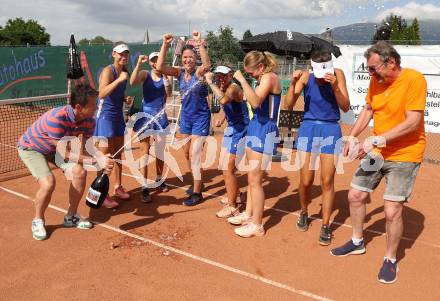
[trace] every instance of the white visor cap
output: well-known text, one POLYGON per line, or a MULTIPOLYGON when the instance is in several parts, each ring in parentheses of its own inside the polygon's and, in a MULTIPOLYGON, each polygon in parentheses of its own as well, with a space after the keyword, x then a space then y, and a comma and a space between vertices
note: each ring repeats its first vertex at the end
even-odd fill
POLYGON ((214 73, 217 73, 228 74, 233 71, 228 67, 226 66, 218 66, 214 69, 214 73))
POLYGON ((124 52, 125 51, 130 51, 128 45, 124 44, 120 44, 116 46, 113 48, 113 52, 114 51, 120 54, 124 52))
POLYGON ((313 70, 313 73, 316 78, 323 78, 327 72, 328 73, 334 74, 333 62, 331 59, 330 61, 318 63, 313 61, 311 61, 311 65, 313 70))
POLYGON ((154 58, 159 56, 159 52, 154 52, 150 53, 148 58, 149 58, 150 61, 154 58))

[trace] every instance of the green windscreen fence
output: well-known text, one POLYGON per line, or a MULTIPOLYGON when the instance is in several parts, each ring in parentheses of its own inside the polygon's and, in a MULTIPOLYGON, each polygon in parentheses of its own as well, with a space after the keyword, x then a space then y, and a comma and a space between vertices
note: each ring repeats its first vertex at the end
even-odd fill
MULTIPOLYGON (((68 46, 40 47, 0 47, 0 99, 9 99, 47 95, 62 94, 67 92, 66 63, 68 51, 68 46)), ((78 50, 85 75, 83 80, 89 83, 96 88, 98 87, 98 78, 103 68, 112 63, 112 45, 104 45, 78 46, 78 50)), ((128 69, 132 71, 138 59, 139 54, 148 54, 161 48, 159 43, 143 45, 141 44, 130 45, 130 56, 128 69)), ((140 87, 132 87, 127 85, 126 95, 136 96, 135 107, 138 107, 141 99, 141 91, 140 87)), ((145 64, 144 68, 148 69, 149 65, 145 64)))

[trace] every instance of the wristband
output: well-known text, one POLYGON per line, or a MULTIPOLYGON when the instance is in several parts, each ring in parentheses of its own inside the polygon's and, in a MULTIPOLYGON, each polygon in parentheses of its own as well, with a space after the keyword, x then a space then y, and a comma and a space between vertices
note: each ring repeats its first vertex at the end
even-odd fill
POLYGON ((376 147, 381 148, 386 146, 386 139, 382 136, 373 136, 372 139, 372 145, 376 147))

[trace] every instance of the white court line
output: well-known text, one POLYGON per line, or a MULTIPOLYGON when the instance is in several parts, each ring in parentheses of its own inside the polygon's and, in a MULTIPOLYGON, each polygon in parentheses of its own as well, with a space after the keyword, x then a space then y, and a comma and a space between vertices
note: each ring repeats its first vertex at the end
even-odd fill
MULTIPOLYGON (((235 268, 215 261, 192 254, 181 250, 155 241, 117 228, 107 224, 91 221, 96 225, 104 228, 138 240, 169 251, 195 260, 245 277, 267 284, 271 286, 283 289, 296 294, 316 300, 323 301, 333 301, 331 299, 314 294, 310 292, 294 288, 279 282, 247 272, 235 268)), ((0 186, 1 189, 6 192, 33 202, 32 198, 28 196, 0 186)), ((59 207, 53 205, 49 205, 50 208, 65 214, 67 211, 59 207)))
MULTIPOLYGON (((297 213, 284 210, 272 207, 269 207, 265 206, 264 208, 269 210, 273 210, 279 212, 291 215, 299 216, 299 214, 297 213)), ((431 247, 440 248, 440 245, 420 240, 417 240, 417 242, 431 247)), ((386 236, 386 233, 378 231, 368 229, 364 229, 365 232, 367 232, 380 235, 381 236, 386 236)), ((331 221, 331 223, 345 227, 350 228, 352 228, 352 226, 347 224, 339 223, 340 222, 331 221)), ((416 240, 417 239, 410 238, 403 236, 400 238, 403 240, 415 242, 416 240)), ((210 196, 216 196, 214 197, 224 198, 224 197, 216 194, 206 193, 208 192, 203 192, 203 194, 210 196)), ((188 189, 185 187, 178 186, 171 184, 167 183, 167 185, 177 188, 185 190, 188 189)), ((138 177, 130 174, 122 173, 125 176, 135 178, 140 178, 138 177)), ((309 218, 313 220, 323 221, 322 220, 322 219, 310 216, 309 218)))

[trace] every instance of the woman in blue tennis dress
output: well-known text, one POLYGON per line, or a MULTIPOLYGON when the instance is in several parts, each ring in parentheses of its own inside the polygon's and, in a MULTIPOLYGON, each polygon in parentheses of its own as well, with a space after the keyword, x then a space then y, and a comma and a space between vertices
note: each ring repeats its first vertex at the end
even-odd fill
MULTIPOLYGON (((129 61, 129 48, 124 42, 117 42, 112 50, 113 64, 106 66, 100 74, 99 83, 99 92, 98 109, 96 115, 96 126, 94 136, 98 138, 106 138, 108 142, 107 146, 99 145, 99 150, 104 154, 108 153, 113 154, 123 146, 125 129, 125 122, 123 112, 123 104, 125 100, 125 91, 127 82, 129 75, 126 67, 129 61)), ((103 203, 106 208, 116 208, 119 204, 116 200, 129 200, 130 196, 126 191, 121 184, 122 166, 120 162, 121 156, 120 152, 116 157, 114 172, 115 177, 114 186, 114 197, 107 197, 103 203)))
POLYGON ((235 233, 242 237, 260 236, 265 234, 262 224, 262 219, 265 197, 262 182, 263 173, 275 150, 278 137, 277 119, 281 98, 281 85, 278 77, 273 71, 277 65, 276 59, 270 53, 258 51, 251 51, 244 57, 244 70, 259 83, 254 91, 240 71, 235 71, 234 78, 240 82, 246 99, 253 109, 253 116, 250 122, 247 130, 246 155, 248 160, 252 166, 248 173, 248 193, 246 211, 227 219, 232 225, 243 225, 235 229, 235 233), (259 163, 254 165, 255 161, 259 163))
MULTIPOLYGON (((226 66, 217 66, 212 74, 211 72, 205 74, 206 80, 216 97, 218 98, 223 110, 228 126, 225 130, 219 161, 219 167, 223 172, 227 197, 227 205, 215 214, 220 218, 226 218, 238 215, 239 211, 237 207, 238 186, 237 179, 235 174, 238 154, 239 159, 244 155, 246 134, 249 121, 249 115, 246 101, 243 100, 243 91, 237 84, 232 81, 232 70, 226 66), (217 79, 218 85, 214 81, 214 73, 217 79)), ((215 126, 220 126, 224 122, 219 120, 215 126)))
POLYGON ((341 69, 333 68, 331 53, 319 51, 311 54, 313 73, 303 70, 297 70, 292 75, 292 81, 285 99, 288 107, 294 106, 300 94, 304 91, 304 119, 298 132, 296 145, 301 163, 299 191, 301 210, 296 229, 303 232, 308 230, 309 222, 307 208, 310 201, 310 191, 314 182, 315 170, 309 166, 316 166, 315 162, 319 156, 322 197, 322 224, 318 241, 322 246, 331 244, 332 234, 330 227, 330 218, 332 213, 335 194, 334 187, 334 179, 338 157, 341 152, 342 140, 342 134, 339 122, 340 118, 340 110, 348 111, 350 103, 344 74, 341 69))
POLYGON ((193 179, 193 183, 192 188, 188 190, 190 195, 188 199, 182 203, 187 206, 193 206, 202 202, 203 198, 201 193, 202 187, 202 179, 201 158, 204 142, 210 131, 210 121, 211 116, 207 98, 208 94, 208 87, 202 75, 210 69, 210 61, 199 32, 194 31, 192 37, 199 49, 202 65, 198 67, 196 65, 198 55, 196 49, 188 45, 184 47, 181 56, 183 67, 175 67, 165 65, 165 57, 173 38, 173 34, 165 34, 157 63, 157 69, 164 74, 169 76, 173 76, 178 79, 182 104, 182 108, 180 116, 180 132, 184 138, 189 140, 184 146, 185 157, 189 163, 193 179))
POLYGON ((155 51, 148 56, 144 55, 140 55, 130 78, 130 84, 133 86, 141 83, 143 96, 142 105, 142 111, 137 114, 133 129, 138 133, 141 129, 140 137, 143 148, 142 153, 146 154, 146 158, 141 164, 143 176, 142 198, 141 201, 147 203, 152 201, 147 183, 148 168, 147 164, 150 147, 152 142, 149 137, 154 135, 156 160, 156 184, 161 192, 165 192, 169 190, 163 177, 164 165, 164 152, 166 135, 169 133, 169 124, 167 114, 163 110, 165 106, 167 96, 171 96, 171 86, 166 76, 159 72, 156 67, 157 60, 159 53, 155 51), (140 70, 141 65, 148 61, 151 68, 150 72, 144 70, 140 70))

